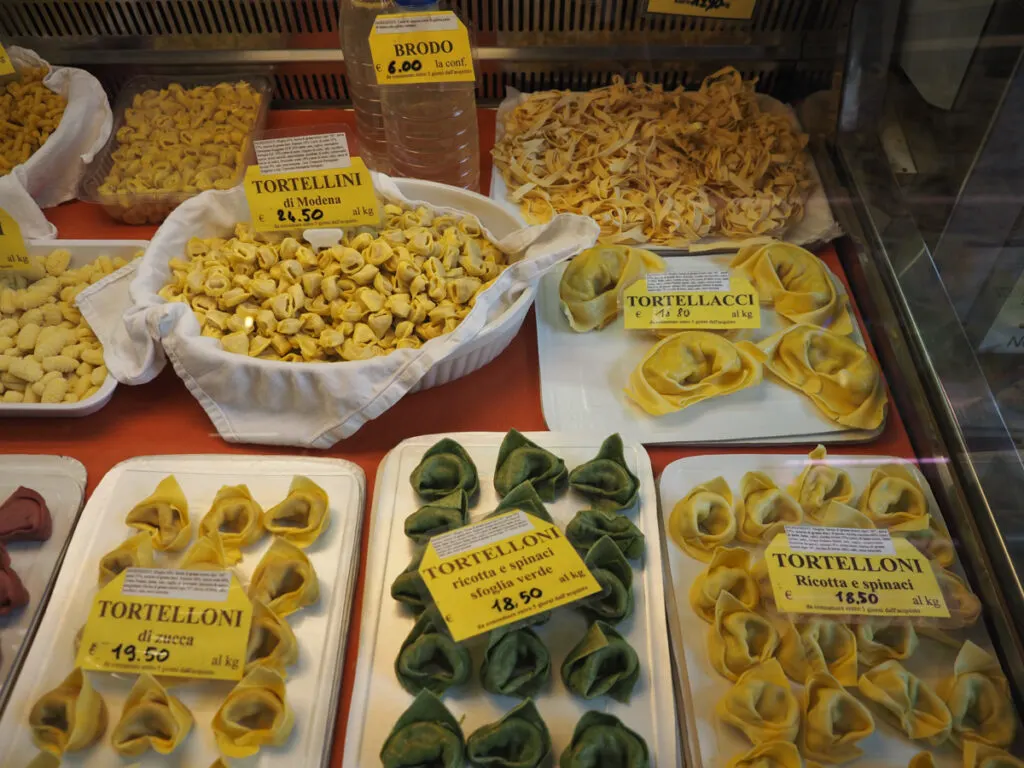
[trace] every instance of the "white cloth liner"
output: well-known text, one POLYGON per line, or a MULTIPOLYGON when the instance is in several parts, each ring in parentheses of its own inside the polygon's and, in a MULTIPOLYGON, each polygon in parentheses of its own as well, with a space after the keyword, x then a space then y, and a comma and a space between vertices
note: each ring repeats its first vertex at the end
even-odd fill
MULTIPOLYGON (((67 99, 67 106, 58 127, 29 159, 0 179, 0 206, 17 221, 24 239, 43 239, 56 237, 57 229, 44 215, 42 209, 56 206, 77 196, 77 187, 86 166, 106 143, 112 128, 112 113, 105 91, 95 76, 81 69, 64 67, 52 67, 42 82, 45 86, 67 99)), ((12 46, 6 50, 17 67, 49 67, 48 63, 31 50, 12 46)))
MULTIPOLYGON (((813 186, 806 202, 803 218, 791 226, 780 239, 803 246, 829 242, 843 234, 831 211, 828 200, 812 157, 805 149, 805 160, 811 172, 813 186)), ((672 251, 707 252, 734 249, 748 243, 750 239, 737 239, 707 236, 686 246, 668 246, 655 244, 629 243, 624 244, 659 251, 672 251)), ((502 137, 504 121, 509 112, 527 99, 529 95, 509 86, 506 91, 506 96, 499 105, 496 118, 496 134, 498 141, 502 137)), ((519 204, 507 198, 508 189, 498 168, 494 164, 492 172, 491 197, 508 209, 522 216, 519 204)), ((758 104, 766 112, 787 115, 796 130, 803 130, 792 107, 766 94, 758 94, 758 104)))
MULTIPOLYGON (((418 349, 403 349, 365 361, 322 363, 294 363, 257 359, 225 351, 217 339, 200 336, 200 327, 190 307, 181 302, 167 302, 156 294, 170 277, 169 259, 184 255, 186 243, 192 237, 230 236, 236 223, 251 220, 242 187, 203 193, 181 204, 162 224, 142 258, 79 294, 77 304, 104 346, 107 371, 123 384, 147 383, 161 371, 167 358, 210 417, 221 436, 228 441, 325 448, 350 435, 392 406, 436 364, 478 337, 495 314, 500 314, 528 286, 559 262, 595 244, 599 229, 591 219, 564 213, 541 227, 524 228, 498 241, 485 229, 484 234, 515 260, 477 300, 474 308, 453 332, 431 340, 418 349), (125 282, 130 280, 130 306, 117 299, 125 282)), ((419 201, 406 201, 389 177, 374 174, 375 189, 386 200, 423 205, 439 212, 454 212, 419 201)))

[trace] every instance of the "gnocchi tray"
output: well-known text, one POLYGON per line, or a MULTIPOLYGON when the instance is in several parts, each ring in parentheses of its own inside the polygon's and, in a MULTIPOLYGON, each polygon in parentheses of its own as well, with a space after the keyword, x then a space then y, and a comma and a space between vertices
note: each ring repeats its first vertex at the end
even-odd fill
MULTIPOLYGON (((919 752, 930 751, 937 768, 958 768, 966 763, 954 741, 958 727, 940 726, 932 744, 924 737, 912 741, 878 703, 867 695, 866 673, 875 674, 884 664, 899 664, 943 697, 943 685, 954 676, 954 666, 976 650, 993 650, 983 622, 977 620, 981 605, 971 593, 959 600, 946 579, 940 579, 952 616, 967 626, 934 631, 923 622, 897 643, 883 632, 867 633, 874 624, 861 621, 833 635, 832 642, 842 635, 850 638, 850 656, 822 645, 831 672, 854 700, 846 711, 868 712, 873 722, 864 738, 849 737, 851 751, 844 762, 872 768, 903 768, 919 752)), ((707 618, 729 599, 705 605, 694 595, 708 592, 693 586, 707 571, 709 564, 685 552, 668 535, 666 543, 670 577, 668 611, 679 684, 684 696, 688 764, 698 768, 723 768, 728 765, 747 767, 757 762, 749 758, 756 737, 770 743, 772 738, 735 715, 744 677, 732 682, 723 675, 723 661, 713 661, 712 639, 715 623, 707 618), (697 615, 698 606, 708 611, 707 617, 697 615)), ((712 480, 721 476, 731 490, 738 509, 743 502, 742 479, 747 472, 759 472, 787 493, 797 487, 808 490, 792 494, 804 510, 803 525, 820 522, 810 516, 808 500, 816 493, 847 499, 841 526, 859 526, 854 508, 869 514, 883 494, 874 493, 861 505, 861 497, 876 486, 878 466, 895 467, 922 490, 927 511, 943 530, 942 515, 930 488, 913 463, 884 456, 820 457, 812 464, 806 455, 735 454, 699 456, 675 461, 664 470, 659 486, 665 530, 669 531, 673 509, 698 486, 712 487, 712 480), (843 469, 852 483, 833 482, 829 475, 804 473, 811 466, 843 469)), ((752 674, 790 689, 792 654, 787 649, 784 628, 782 642, 768 660, 761 656, 752 674)), ((803 710, 808 687, 791 683, 797 713, 792 742, 800 746, 804 760, 815 759, 807 754, 808 715, 803 710)), ((952 546, 932 538, 932 550, 924 550, 965 584, 952 546)), ((750 545, 736 538, 724 547, 749 551, 755 577, 765 543, 750 545)), ((771 587, 762 583, 760 605, 753 610, 783 628, 785 615, 770 610, 765 591, 771 587)), ((734 662, 726 660, 724 669, 732 674, 744 674, 734 662)), ((1010 728, 1015 720, 1011 709, 1001 717, 1010 728)), ((742 523, 737 513, 737 532, 750 522, 742 523)))
MULTIPOLYGON (((548 622, 521 630, 533 634, 549 655, 550 675, 537 675, 537 686, 513 696, 487 692, 495 687, 489 671, 485 683, 482 668, 486 659, 499 666, 489 642, 502 637, 493 633, 472 638, 461 644, 460 658, 469 658, 464 681, 442 691, 439 704, 427 690, 414 696, 396 675, 396 657, 405 671, 404 643, 419 623, 410 605, 396 601, 396 583, 418 551, 405 533, 415 528, 410 516, 424 505, 409 479, 433 446, 445 437, 460 445, 475 466, 480 490, 468 511, 468 522, 479 522, 499 504, 496 485, 510 495, 501 445, 507 436, 496 432, 411 437, 390 451, 379 467, 375 489, 359 650, 343 763, 348 768, 381 765, 381 751, 387 741, 392 751, 400 740, 400 721, 413 705, 436 712, 440 723, 461 722, 461 732, 472 743, 483 725, 495 722, 518 707, 532 709, 521 696, 529 695, 550 735, 550 754, 540 765, 558 765, 559 757, 575 740, 581 718, 608 724, 618 717, 617 734, 626 727, 647 742, 651 766, 678 767, 677 723, 671 677, 665 673, 670 663, 664 605, 662 565, 653 474, 646 451, 638 443, 624 443, 624 463, 638 480, 638 499, 620 512, 643 534, 634 552, 627 546, 632 584, 632 611, 603 633, 613 639, 616 633, 635 650, 639 665, 630 695, 621 701, 614 698, 615 689, 586 700, 562 680, 563 664, 588 632, 588 623, 577 602, 554 610, 548 622)), ((597 456, 602 441, 554 433, 529 433, 524 437, 563 460, 565 469, 572 470, 597 456)), ((543 504, 555 524, 564 529, 578 511, 594 506, 576 487, 548 495, 556 500, 543 504)), ((593 621, 591 633, 604 622, 593 621)))
MULTIPOLYGON (((294 724, 280 743, 265 746, 245 764, 265 766, 322 766, 329 762, 349 613, 357 569, 364 494, 363 471, 349 462, 327 458, 199 455, 138 457, 117 465, 103 478, 83 511, 53 591, 52 598, 0 720, 0 767, 22 768, 39 753, 29 723, 36 703, 75 671, 76 636, 88 616, 104 565, 114 561, 104 555, 125 546, 140 532, 125 525, 129 512, 174 484, 166 478, 172 474, 190 509, 191 537, 184 558, 192 556, 199 525, 223 486, 246 486, 257 504, 267 511, 291 495, 295 476, 303 476, 326 493, 329 522, 303 551, 319 582, 319 598, 286 616, 286 608, 274 608, 289 625, 297 643, 297 658, 285 667, 284 699, 294 714, 294 724)), ((211 766, 220 756, 213 723, 219 708, 236 686, 231 681, 175 680, 166 690, 192 714, 191 728, 167 757, 148 749, 134 758, 133 766, 211 766)), ((118 723, 129 702, 136 676, 113 673, 84 672, 89 683, 105 704, 108 723, 90 736, 95 742, 64 754, 61 765, 95 767, 126 764, 111 745, 118 723)), ((242 559, 234 568, 243 586, 257 575, 254 570, 271 548, 271 537, 265 534, 241 550, 242 559)), ((157 567, 176 567, 182 558, 182 551, 155 551, 157 567)))

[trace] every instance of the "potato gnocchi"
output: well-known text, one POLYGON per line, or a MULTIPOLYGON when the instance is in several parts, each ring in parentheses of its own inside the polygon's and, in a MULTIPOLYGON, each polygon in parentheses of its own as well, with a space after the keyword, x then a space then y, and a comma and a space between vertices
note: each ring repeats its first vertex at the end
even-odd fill
POLYGON ((4 86, 0 95, 0 175, 7 175, 17 166, 27 161, 47 140, 58 127, 67 105, 67 100, 44 85, 43 80, 49 72, 46 67, 22 69, 20 82, 11 82, 4 86))
POLYGON ((507 256, 484 237, 476 218, 434 213, 428 209, 389 204, 385 206, 383 228, 365 227, 347 231, 340 244, 317 252, 293 237, 256 234, 248 224, 237 224, 233 238, 190 239, 185 257, 170 260, 171 280, 158 292, 165 300, 187 303, 196 315, 203 336, 215 338, 230 352, 266 359, 296 362, 364 360, 405 348, 413 348, 455 329, 474 306, 476 297, 507 267, 507 256))
POLYGON ((95 394, 107 376, 101 344, 75 305, 75 297, 84 289, 128 263, 125 259, 102 256, 93 262, 77 268, 70 268, 71 253, 64 249, 56 249, 36 264, 43 275, 32 281, 23 276, 0 276, 0 403, 37 403, 52 404, 81 402, 95 394))

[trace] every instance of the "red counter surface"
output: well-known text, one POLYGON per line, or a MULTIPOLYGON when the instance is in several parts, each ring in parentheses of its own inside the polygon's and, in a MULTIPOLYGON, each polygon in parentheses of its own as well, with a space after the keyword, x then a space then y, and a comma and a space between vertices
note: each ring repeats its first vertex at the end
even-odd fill
MULTIPOLYGON (((121 461, 140 455, 195 453, 305 454, 343 458, 357 463, 366 473, 367 489, 362 535, 364 550, 371 525, 370 513, 377 467, 383 456, 401 440, 415 435, 469 431, 546 430, 541 408, 535 317, 532 310, 519 335, 495 361, 467 377, 438 388, 410 395, 355 435, 326 451, 227 444, 217 434, 203 411, 169 367, 155 381, 140 387, 119 386, 110 404, 93 415, 79 419, 9 419, 0 421, 0 453, 60 454, 74 457, 87 466, 89 494, 107 471, 121 461)), ((123 225, 111 220, 99 206, 74 201, 47 212, 63 239, 150 239, 156 227, 123 225)), ((341 764, 359 636, 365 564, 360 564, 346 653, 332 764, 341 764)), ((869 444, 830 447, 830 455, 865 454, 913 457, 911 444, 899 414, 891 407, 883 435, 869 444)), ((813 445, 782 449, 651 447, 649 451, 656 477, 675 459, 708 453, 807 453, 813 445)), ((273 112, 268 126, 272 128, 325 124, 352 124, 352 112, 337 110, 273 112)), ((480 119, 483 193, 487 194, 491 172, 489 152, 494 140, 495 112, 482 109, 480 119)), ((836 254, 831 248, 819 255, 847 282, 836 254)))

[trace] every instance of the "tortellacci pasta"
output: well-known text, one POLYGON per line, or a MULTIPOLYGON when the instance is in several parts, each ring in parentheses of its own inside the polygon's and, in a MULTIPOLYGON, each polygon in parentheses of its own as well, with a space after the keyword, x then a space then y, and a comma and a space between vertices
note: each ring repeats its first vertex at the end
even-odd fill
POLYGON ((760 383, 762 379, 762 363, 764 356, 757 346, 745 341, 733 342, 718 334, 705 331, 681 331, 665 338, 654 345, 630 376, 625 395, 652 416, 662 416, 685 408, 707 399, 731 394, 760 383))
POLYGON ((908 620, 892 619, 873 617, 864 617, 856 626, 857 646, 858 658, 861 663, 873 667, 890 660, 904 660, 910 657, 918 647, 919 641, 917 633, 912 622, 908 620))
POLYGON ((0 95, 0 175, 7 175, 17 166, 24 163, 44 144, 59 125, 67 105, 67 99, 43 84, 50 71, 45 67, 24 67, 19 70, 19 80, 6 83, 0 95))
POLYGON ((838 764, 848 762, 862 756, 863 750, 856 744, 871 735, 875 727, 874 719, 866 707, 844 688, 842 684, 826 672, 816 672, 806 680, 804 692, 804 724, 801 734, 802 752, 808 758, 826 763, 838 764))
POLYGON ((621 297, 626 288, 649 272, 665 271, 665 263, 660 257, 650 251, 626 246, 597 246, 584 251, 573 258, 566 267, 559 282, 560 308, 574 331, 583 332, 600 329, 612 322, 619 314, 621 297))
POLYGON ((287 622, 276 614, 258 599, 253 599, 253 609, 246 654, 245 673, 249 673, 259 665, 275 669, 285 678, 286 668, 296 663, 298 656, 298 645, 295 635, 287 622))
POLYGON ((58 249, 41 258, 33 258, 27 270, 14 273, 0 273, 0 403, 50 404, 77 403, 95 396, 108 375, 100 342, 75 304, 75 299, 80 292, 128 263, 124 258, 103 256, 83 266, 71 268, 71 252, 65 249, 58 249))
POLYGON ((953 565, 956 559, 955 547, 949 533, 941 522, 933 515, 927 514, 893 526, 889 528, 890 534, 907 539, 920 552, 943 568, 948 568, 953 565))
POLYGON ((949 709, 939 696, 922 680, 908 671, 897 660, 890 660, 870 669, 859 678, 858 687, 862 695, 880 706, 884 715, 892 722, 909 738, 916 740, 925 740, 936 746, 946 742, 953 724, 949 709))
POLYGON ((838 335, 850 335, 853 330, 845 295, 839 292, 828 269, 820 259, 811 252, 791 243, 773 242, 767 243, 742 247, 729 265, 740 274, 750 280, 757 290, 761 303, 773 307, 777 314, 794 323, 803 323, 827 328, 838 335))
POLYGON ((744 474, 741 479, 739 499, 736 506, 737 528, 737 538, 741 541, 753 544, 761 542, 768 543, 787 525, 799 525, 803 519, 803 510, 797 501, 787 493, 781 490, 769 476, 762 472, 752 471, 744 474))
POLYGON ((681 549, 691 556, 706 562, 710 561, 716 548, 729 543, 734 539, 737 527, 732 492, 724 478, 719 476, 694 488, 675 505, 669 518, 668 531, 671 538, 681 549))
POLYGON ((865 349, 849 338, 810 324, 798 324, 789 327, 760 342, 759 346, 765 356, 764 366, 771 375, 785 385, 807 396, 815 406, 828 420, 849 428, 871 430, 879 428, 884 423, 888 402, 879 367, 865 349))
POLYGON ((429 340, 453 331, 471 311, 478 296, 508 267, 509 257, 485 236, 474 217, 435 213, 426 208, 386 203, 383 207, 383 226, 348 229, 338 245, 316 252, 306 243, 289 236, 256 234, 248 224, 237 224, 232 238, 191 239, 183 257, 170 260, 170 281, 157 292, 164 300, 185 303, 192 308, 202 336, 217 339, 226 351, 263 359, 303 362, 357 361, 388 354, 398 349, 417 348, 429 340))
POLYGON ((774 659, 769 660, 744 672, 728 692, 717 704, 716 713, 722 721, 742 731, 754 745, 775 741, 795 741, 801 722, 800 706, 778 661, 774 659))
POLYGON ((948 707, 952 717, 950 739, 959 746, 973 740, 997 747, 1005 747, 1011 743, 1016 731, 1017 723, 1008 683, 997 660, 970 640, 961 647, 955 661, 952 676, 940 684, 938 692, 948 707))

